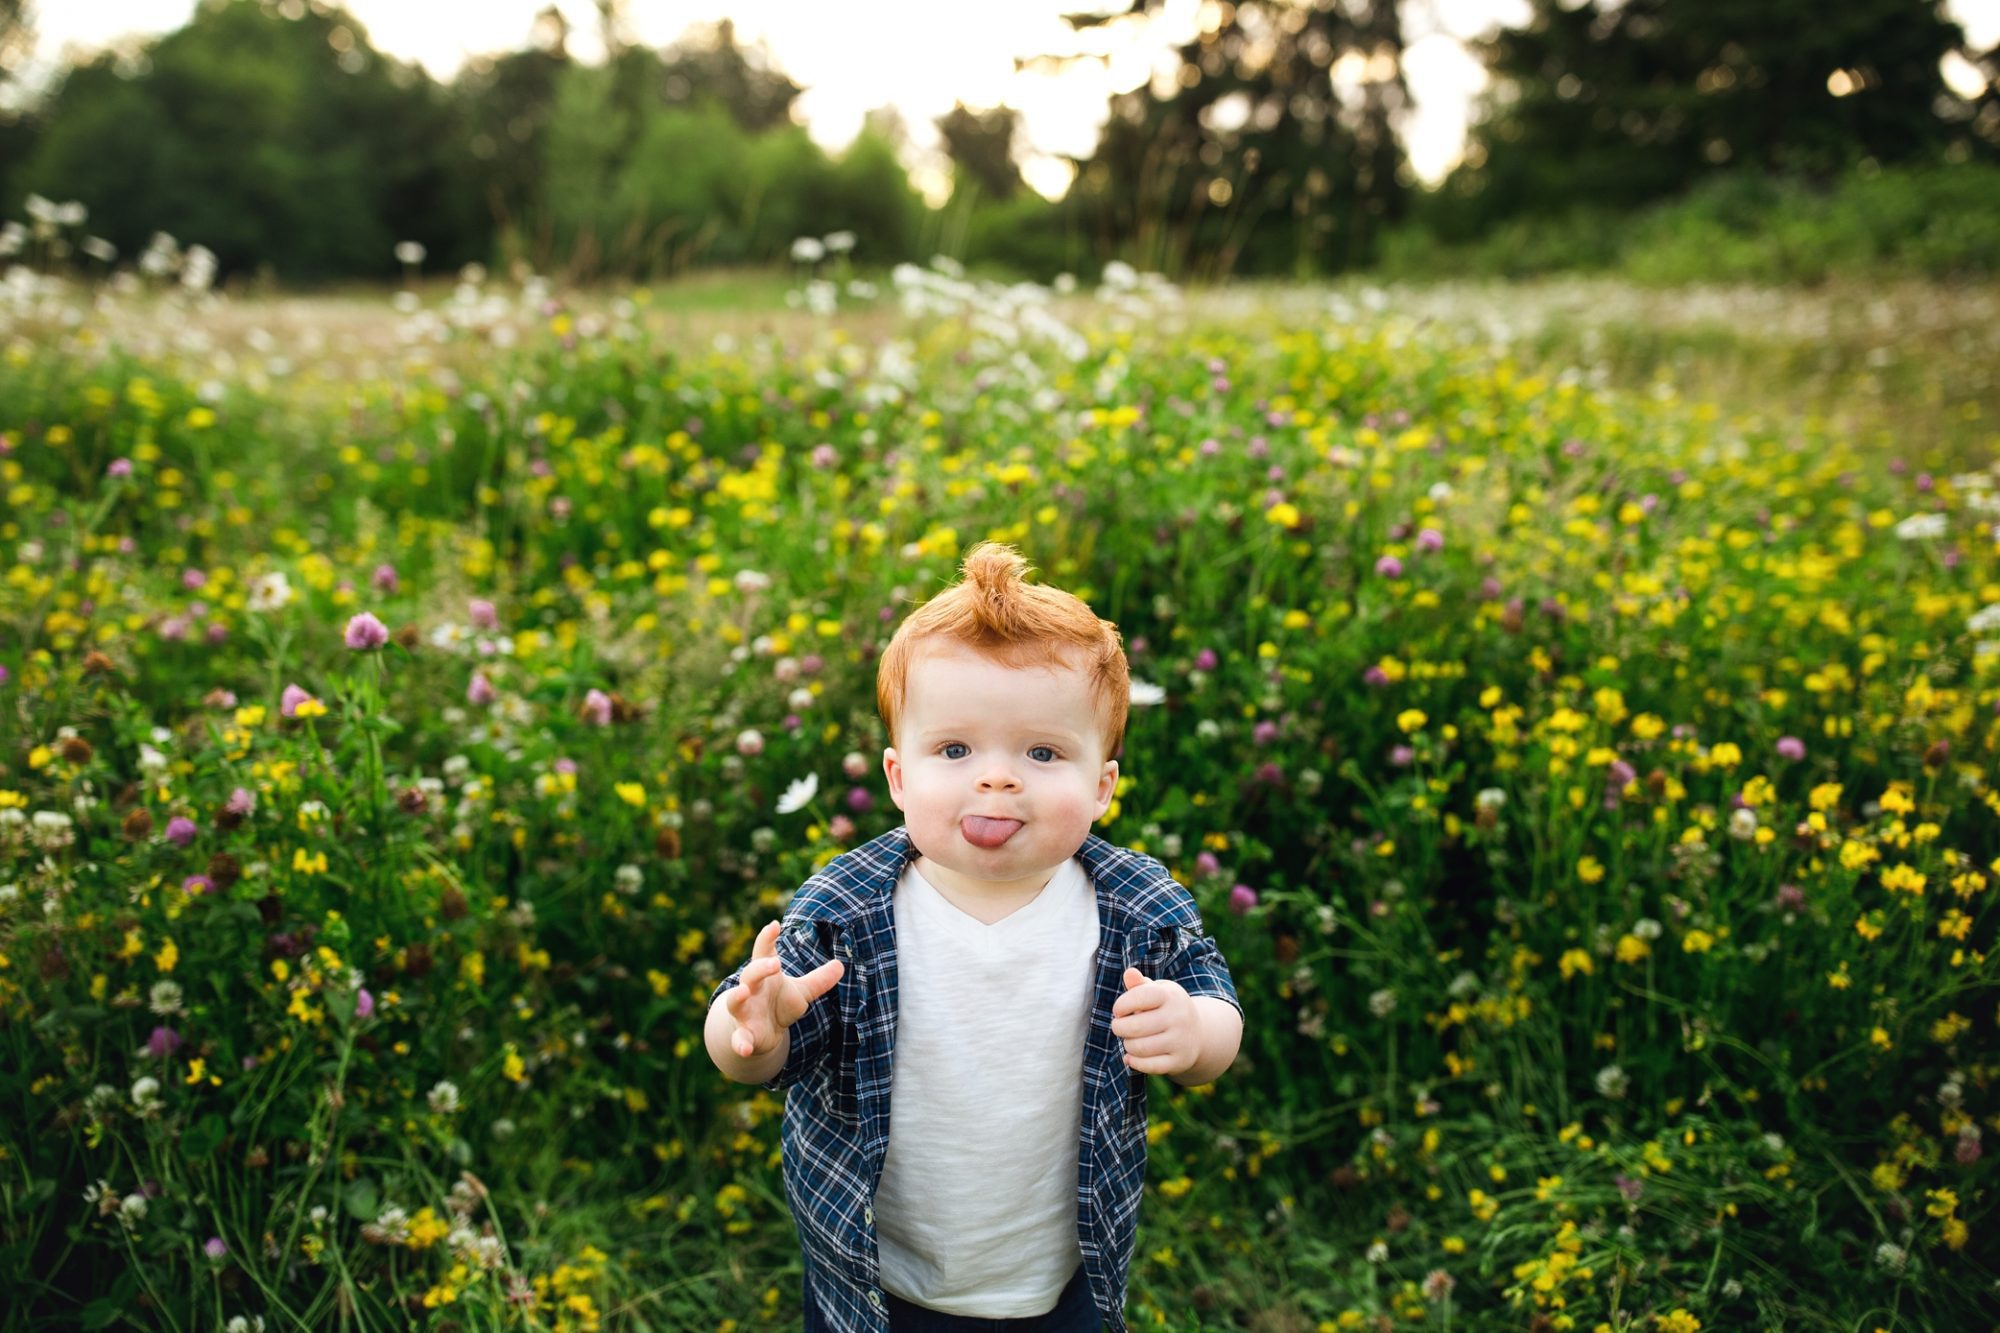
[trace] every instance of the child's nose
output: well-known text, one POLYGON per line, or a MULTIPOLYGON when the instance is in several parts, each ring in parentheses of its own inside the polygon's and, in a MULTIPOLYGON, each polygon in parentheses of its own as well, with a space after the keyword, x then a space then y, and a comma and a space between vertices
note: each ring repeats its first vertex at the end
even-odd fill
POLYGON ((980 779, 979 784, 981 790, 1019 790, 1021 784, 1010 769, 995 766, 986 770, 980 779))

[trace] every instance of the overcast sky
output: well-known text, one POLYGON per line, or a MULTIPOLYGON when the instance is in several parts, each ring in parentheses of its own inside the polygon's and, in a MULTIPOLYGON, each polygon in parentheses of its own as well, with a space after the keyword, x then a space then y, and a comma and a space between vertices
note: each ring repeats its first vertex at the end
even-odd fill
MULTIPOLYGON (((1094 8, 1090 0, 1002 0, 994 4, 945 0, 629 0, 630 39, 663 46, 693 23, 732 17, 742 42, 765 41, 776 65, 806 89, 796 106, 814 139, 835 152, 853 138, 867 110, 887 103, 901 110, 919 159, 910 163, 918 186, 935 199, 948 182, 932 121, 959 100, 979 109, 1004 102, 1022 112, 1022 165, 1031 185, 1053 197, 1068 185, 1068 168, 1055 154, 1087 155, 1094 145, 1112 92, 1136 87, 1202 24, 1203 0, 1168 0, 1157 19, 1076 34, 1059 15, 1094 8), (1074 53, 1104 57, 1072 63, 1063 74, 1014 70, 1015 58, 1074 53), (900 58, 883 62, 885 46, 900 58)), ((1528 12, 1527 0, 1405 0, 1406 76, 1416 106, 1405 133, 1412 167, 1427 182, 1440 178, 1458 159, 1471 101, 1486 79, 1461 42, 1501 22, 1519 22, 1528 12)), ((520 48, 544 0, 344 0, 376 49, 423 65, 433 77, 447 81, 468 56, 520 48)), ((129 36, 161 34, 186 23, 195 0, 30 0, 38 36, 34 60, 41 69, 129 36)), ((2000 41, 2000 0, 1947 0, 1946 7, 1980 49, 2000 41)), ((556 0, 573 27, 571 50, 586 61, 601 53, 595 0, 556 0)))

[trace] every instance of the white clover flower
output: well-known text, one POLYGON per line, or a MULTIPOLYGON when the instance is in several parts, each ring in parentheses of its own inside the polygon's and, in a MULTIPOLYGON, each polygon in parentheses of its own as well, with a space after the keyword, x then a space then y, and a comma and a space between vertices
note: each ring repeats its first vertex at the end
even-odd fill
POLYGON ((247 1317, 240 1315, 231 1318, 225 1326, 224 1333, 265 1333, 265 1321, 261 1315, 247 1317))
POLYGON ((1642 918, 1632 926, 1632 934, 1639 939, 1649 941, 1658 939, 1662 932, 1662 926, 1657 920, 1650 918, 1642 918))
POLYGON ((394 255, 399 263, 412 266, 421 264, 427 255, 426 247, 416 241, 401 241, 394 247, 394 255))
POLYGON ((182 286, 190 292, 198 293, 207 290, 212 283, 217 269, 217 260, 214 253, 201 245, 190 246, 185 253, 182 266, 181 279, 182 286))
POLYGON ((1943 514, 1926 513, 1909 516, 1896 524, 1894 530, 1896 536, 1904 541, 1940 538, 1946 533, 1947 520, 1943 514))
POLYGON ((1161 686, 1135 678, 1129 678, 1129 703, 1133 706, 1151 706, 1163 703, 1166 698, 1166 690, 1161 686))
POLYGON ((35 811, 31 821, 31 836, 37 848, 45 851, 61 849, 74 843, 73 821, 70 816, 58 811, 35 811))
POLYGON ((143 1116, 149 1114, 160 1106, 160 1082, 151 1076, 143 1076, 133 1083, 130 1093, 135 1112, 143 1116))
POLYGON ((1735 809, 1731 814, 1728 830, 1731 837, 1747 841, 1754 836, 1758 826, 1758 819, 1754 810, 1747 807, 1735 809))
POLYGON ((1392 989, 1384 988, 1372 992, 1368 998, 1367 1004, 1372 1014, 1379 1018, 1385 1018, 1395 1011, 1397 1000, 1396 994, 1392 989))
POLYGON ((627 896, 635 895, 643 885, 643 873, 639 866, 627 863, 618 867, 614 874, 614 884, 618 891, 627 896))
POLYGON ((1888 1242, 1883 1242, 1877 1248, 1874 1256, 1877 1263, 1892 1272, 1899 1273, 1905 1268, 1909 1253, 1901 1247, 1888 1242))
POLYGON ((281 609, 295 599, 296 595, 283 571, 274 571, 260 577, 253 583, 247 605, 252 611, 267 612, 281 609))
POLYGON ((456 1112, 459 1108, 459 1090, 456 1084, 449 1080, 440 1080, 427 1095, 427 1102, 430 1110, 437 1114, 444 1115, 456 1112))
POLYGON ((810 689, 805 687, 801 687, 792 691, 787 697, 787 706, 794 712, 802 712, 812 707, 816 701, 816 697, 810 689))
POLYGON ((1968 630, 1975 634, 1986 634, 2000 628, 2000 601, 1985 606, 1968 618, 1967 623, 1968 630))
POLYGON ((145 1217, 148 1207, 147 1200, 143 1194, 135 1192, 124 1197, 120 1204, 118 1214, 120 1222, 129 1228, 145 1217))
POLYGON ((1388 1259, 1389 1249, 1385 1242, 1378 1239, 1372 1242, 1365 1251, 1365 1259, 1371 1264, 1382 1264, 1388 1259))
POLYGON ((854 248, 856 241, 855 233, 850 230, 840 230, 826 235, 822 240, 825 250, 830 253, 847 253, 854 248))
POLYGON ((769 575, 753 569, 745 569, 738 572, 734 577, 733 583, 738 591, 746 594, 766 590, 771 586, 772 580, 769 575))
POLYGON ((149 1007, 154 1014, 164 1017, 180 1013, 183 1007, 183 993, 181 987, 171 980, 163 979, 154 984, 149 993, 149 1007))
POLYGON ((797 263, 815 264, 825 257, 826 248, 818 238, 801 236, 793 241, 790 252, 792 260, 797 263))
POLYGON ((1480 790, 1475 797, 1475 805, 1478 810, 1496 812, 1506 805, 1507 797, 1505 790, 1495 787, 1489 787, 1480 790))
POLYGON ((1619 1100, 1624 1097, 1629 1087, 1629 1076, 1616 1064, 1601 1069, 1595 1076, 1595 1086, 1600 1094, 1612 1100, 1619 1100))

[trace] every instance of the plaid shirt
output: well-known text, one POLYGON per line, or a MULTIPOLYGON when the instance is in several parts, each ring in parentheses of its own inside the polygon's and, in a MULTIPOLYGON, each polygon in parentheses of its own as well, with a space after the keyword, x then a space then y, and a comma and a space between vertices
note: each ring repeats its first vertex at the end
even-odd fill
MULTIPOLYGON (((781 1128, 785 1192, 801 1239, 805 1284, 836 1333, 888 1333, 872 1202, 889 1143, 892 1058, 897 1019, 897 964, 892 893, 907 863, 919 855, 903 826, 831 860, 796 891, 785 914, 776 949, 786 975, 801 975, 838 956, 846 964, 841 980, 791 1027, 788 1059, 764 1089, 789 1090, 781 1128)), ((1077 852, 1096 894, 1100 928, 1094 1011, 1084 1059, 1077 1190, 1079 1243, 1093 1301, 1113 1329, 1126 1333, 1123 1311, 1146 1162, 1148 1076, 1122 1065, 1123 1043, 1109 1030, 1125 967, 1137 967, 1149 979, 1172 979, 1193 996, 1213 996, 1241 1008, 1225 960, 1203 927, 1194 899, 1158 861, 1092 835, 1077 852)), ((709 1004, 740 982, 741 967, 718 984, 709 1004)))

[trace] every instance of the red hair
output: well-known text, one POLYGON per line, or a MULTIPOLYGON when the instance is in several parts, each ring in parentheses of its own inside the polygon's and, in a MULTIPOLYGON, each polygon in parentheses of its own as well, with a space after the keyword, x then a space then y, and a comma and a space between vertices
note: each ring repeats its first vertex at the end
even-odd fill
POLYGON ((1105 757, 1113 756, 1121 743, 1128 714, 1130 691, 1128 666, 1116 625, 1098 618, 1083 601, 1066 591, 1024 582, 1027 560, 1010 545, 986 542, 974 546, 962 563, 962 580, 925 603, 900 624, 878 664, 877 705, 893 746, 906 692, 909 666, 926 641, 935 639, 962 644, 1010 668, 1082 667, 1094 695, 1105 757))

